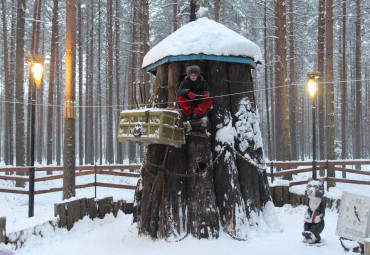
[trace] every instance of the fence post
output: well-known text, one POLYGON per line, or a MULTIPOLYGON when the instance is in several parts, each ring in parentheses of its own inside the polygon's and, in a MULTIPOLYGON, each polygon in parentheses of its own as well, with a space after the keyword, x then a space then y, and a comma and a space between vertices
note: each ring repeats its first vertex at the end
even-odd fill
POLYGON ((34 192, 35 174, 35 167, 33 166, 32 165, 29 169, 29 210, 28 217, 33 217, 34 215, 34 192))
POLYGON ((95 199, 97 195, 97 167, 95 163, 94 167, 95 179, 95 186, 94 184, 95 188, 95 199))
POLYGON ((270 165, 271 180, 271 182, 272 184, 274 180, 273 171, 273 162, 271 162, 270 165))
POLYGON ((329 191, 329 169, 328 160, 326 160, 326 173, 327 187, 327 191, 329 191))

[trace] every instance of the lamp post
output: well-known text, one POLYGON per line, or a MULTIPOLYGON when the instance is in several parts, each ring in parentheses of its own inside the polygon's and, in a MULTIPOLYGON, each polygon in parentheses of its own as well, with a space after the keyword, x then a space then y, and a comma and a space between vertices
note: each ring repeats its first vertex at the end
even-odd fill
POLYGON ((316 172, 317 167, 316 154, 316 132, 315 134, 316 128, 315 122, 316 120, 316 110, 315 95, 317 91, 317 85, 316 80, 319 76, 319 72, 308 72, 307 75, 309 80, 308 85, 308 90, 310 95, 312 99, 312 149, 313 153, 312 168, 312 177, 315 181, 317 178, 317 170, 316 172))
POLYGON ((41 84, 41 80, 43 71, 43 67, 42 65, 43 61, 43 57, 34 55, 28 55, 27 60, 30 64, 30 73, 31 71, 33 76, 32 83, 32 88, 30 92, 31 94, 31 122, 30 127, 31 125, 30 150, 30 158, 29 181, 29 211, 28 216, 33 218, 34 214, 34 191, 35 173, 35 169, 34 165, 35 157, 34 149, 35 145, 35 115, 36 93, 36 88, 39 88, 41 84))

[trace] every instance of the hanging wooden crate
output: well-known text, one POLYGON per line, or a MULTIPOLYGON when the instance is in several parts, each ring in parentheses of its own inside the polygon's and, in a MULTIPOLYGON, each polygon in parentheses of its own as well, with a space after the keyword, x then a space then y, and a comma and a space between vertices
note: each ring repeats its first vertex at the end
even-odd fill
POLYGON ((139 110, 124 111, 120 113, 118 132, 118 138, 120 142, 128 140, 132 141, 149 143, 166 144, 172 145, 179 148, 185 143, 185 132, 183 126, 183 120, 181 116, 177 111, 160 109, 145 109, 139 110))

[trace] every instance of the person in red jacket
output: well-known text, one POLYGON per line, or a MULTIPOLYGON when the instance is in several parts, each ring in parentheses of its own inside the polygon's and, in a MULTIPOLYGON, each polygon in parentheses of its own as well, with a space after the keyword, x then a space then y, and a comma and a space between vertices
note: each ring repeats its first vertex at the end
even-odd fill
POLYGON ((205 113, 209 107, 213 104, 213 101, 210 97, 210 91, 209 86, 206 80, 200 74, 200 70, 199 66, 194 65, 188 67, 186 71, 187 75, 181 83, 178 92, 178 102, 184 116, 186 120, 202 118, 205 113))

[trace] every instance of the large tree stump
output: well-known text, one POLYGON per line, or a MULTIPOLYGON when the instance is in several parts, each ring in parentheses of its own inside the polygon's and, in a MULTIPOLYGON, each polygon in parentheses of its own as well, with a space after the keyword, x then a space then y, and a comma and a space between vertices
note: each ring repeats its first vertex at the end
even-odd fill
POLYGON ((245 240, 249 228, 258 226, 266 204, 271 201, 270 193, 265 168, 258 119, 253 91, 253 86, 250 67, 244 64, 236 64, 212 61, 190 61, 166 64, 157 68, 154 90, 159 92, 155 95, 157 107, 162 108, 165 102, 176 100, 174 85, 178 87, 188 65, 196 64, 200 66, 202 75, 206 78, 209 83, 214 100, 213 109, 209 111, 210 127, 209 125, 210 138, 189 135, 184 146, 179 149, 169 145, 148 145, 146 154, 141 171, 141 175, 135 195, 134 221, 138 224, 139 234, 150 235, 153 239, 164 238, 170 241, 180 240, 190 234, 197 238, 215 238, 219 236, 220 227, 231 236, 238 240, 245 240))

